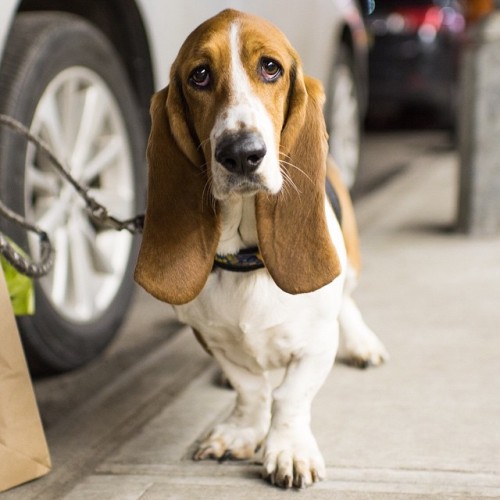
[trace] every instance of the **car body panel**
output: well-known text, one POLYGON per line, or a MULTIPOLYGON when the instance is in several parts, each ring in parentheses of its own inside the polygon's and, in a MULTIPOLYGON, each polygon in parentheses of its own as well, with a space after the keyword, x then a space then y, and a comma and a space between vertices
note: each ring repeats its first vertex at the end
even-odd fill
MULTIPOLYGON (((206 2, 185 1, 168 3, 168 9, 164 0, 136 0, 136 4, 141 14, 149 42, 156 90, 167 84, 170 67, 181 45, 189 33, 205 20, 226 8, 234 8, 265 17, 278 26, 287 36, 302 58, 306 73, 320 79, 324 85, 328 85, 342 29, 348 25, 352 34, 356 52, 362 53, 366 47, 366 37, 361 16, 353 0, 275 0, 271 3, 267 0, 221 0, 206 2), (309 28, 304 30, 304 22, 308 22, 309 28)), ((2 54, 10 25, 22 2, 18 0, 2 0, 2 8, 0 12, 0 55, 2 54)))
POLYGON ((270 2, 266 0, 221 0, 209 2, 176 2, 171 4, 167 14, 163 0, 139 0, 138 5, 149 28, 151 45, 154 62, 156 87, 160 88, 166 84, 170 67, 182 43, 189 33, 202 22, 225 8, 233 8, 265 17, 278 26, 288 37, 301 56, 306 73, 327 83, 332 67, 323 62, 333 63, 335 56, 334 50, 337 44, 333 42, 339 38, 343 22, 362 23, 362 19, 356 19, 355 10, 351 1, 312 0, 307 1, 299 0, 281 0, 270 2), (303 24, 306 18, 312 30, 305 30, 303 24), (285 17, 282 12, 288 12, 285 17))

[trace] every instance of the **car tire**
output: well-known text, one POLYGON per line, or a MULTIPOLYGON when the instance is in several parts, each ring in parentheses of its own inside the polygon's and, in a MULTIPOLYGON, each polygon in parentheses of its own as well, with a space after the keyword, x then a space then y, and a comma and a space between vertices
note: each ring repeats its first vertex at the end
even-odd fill
POLYGON ((360 163, 362 132, 361 108, 359 94, 359 90, 354 67, 354 62, 349 47, 341 43, 334 65, 331 80, 329 102, 326 112, 327 122, 329 133, 329 148, 347 186, 351 189, 355 183, 360 163))
MULTIPOLYGON (((74 132, 74 148, 84 143, 85 134, 81 129, 86 118, 88 139, 86 157, 106 148, 116 156, 94 161, 94 167, 104 169, 93 177, 80 155, 80 178, 88 176, 91 192, 117 196, 116 206, 128 217, 143 209, 145 132, 134 94, 119 57, 105 35, 84 19, 60 12, 20 13, 15 20, 8 38, 0 72, 0 111, 13 117, 28 126, 36 135, 50 129, 45 121, 57 116, 61 123, 73 124, 62 129, 61 136, 69 137, 74 132), (50 99, 58 103, 57 114, 47 114, 43 106, 51 107, 50 99), (93 91, 95 115, 85 109, 93 91), (80 111, 82 118, 79 124, 76 117, 80 111)), ((118 331, 128 309, 134 290, 132 273, 139 241, 128 234, 117 237, 91 222, 80 199, 60 180, 48 164, 46 157, 40 157, 23 137, 3 129, 0 136, 0 197, 8 206, 37 223, 58 204, 65 195, 69 200, 60 211, 64 215, 54 230, 46 229, 53 243, 55 238, 57 277, 45 277, 35 283, 36 313, 32 316, 18 317, 18 323, 30 368, 35 374, 65 371, 81 366, 101 353, 118 331), (82 296, 90 303, 82 311, 78 300, 82 296), (83 258, 79 262, 75 241, 83 258), (79 278, 93 290, 87 291, 79 278)), ((27 252, 35 253, 34 243, 23 230, 2 221, 2 229, 27 252)), ((77 154, 74 149, 62 161, 75 169, 77 154)), ((54 144, 62 137, 51 137, 54 144)), ((70 151, 69 140, 65 147, 70 151)))

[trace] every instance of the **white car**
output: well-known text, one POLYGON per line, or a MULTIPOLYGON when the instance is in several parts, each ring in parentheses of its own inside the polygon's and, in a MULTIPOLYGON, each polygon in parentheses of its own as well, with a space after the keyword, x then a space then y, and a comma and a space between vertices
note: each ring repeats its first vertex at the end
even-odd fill
MULTIPOLYGON (((353 183, 359 160, 360 125, 366 102, 366 34, 356 0, 182 0, 1 0, 0 19, 0 111, 22 122, 43 139, 78 179, 90 187, 90 193, 116 216, 126 219, 142 211, 145 198, 145 177, 144 153, 149 121, 148 109, 151 93, 167 84, 170 66, 186 36, 201 22, 227 7, 253 12, 269 19, 284 31, 303 59, 305 72, 322 80, 327 96, 325 115, 330 135, 330 146, 349 184, 353 183)), ((17 318, 32 371, 65 371, 85 363, 102 351, 117 331, 126 314, 134 288, 132 277, 138 237, 101 227, 92 223, 75 191, 57 176, 46 158, 20 136, 2 127, 0 131, 0 199, 46 231, 56 251, 53 271, 36 283, 36 314, 17 318)), ((19 228, 0 220, 1 229, 25 249, 34 251, 34 242, 19 228)))

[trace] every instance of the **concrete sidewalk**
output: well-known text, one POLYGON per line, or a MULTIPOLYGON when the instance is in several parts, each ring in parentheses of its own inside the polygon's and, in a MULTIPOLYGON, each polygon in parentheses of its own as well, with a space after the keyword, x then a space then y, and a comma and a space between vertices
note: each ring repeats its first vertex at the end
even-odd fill
MULTIPOLYGON (((380 368, 362 371, 336 364, 313 406, 313 429, 328 466, 328 479, 300 494, 306 499, 500 498, 500 240, 473 240, 449 231, 455 219, 457 160, 454 154, 440 152, 418 160, 383 188, 361 199, 356 205, 364 252, 364 271, 356 298, 368 322, 390 350, 391 362, 380 368)), ((230 409, 234 394, 213 384, 216 369, 186 328, 148 361, 157 371, 126 373, 116 383, 93 400, 82 413, 53 427, 48 435, 56 467, 50 476, 7 493, 4 498, 127 499, 273 499, 296 494, 275 489, 260 479, 258 465, 251 463, 194 462, 189 459, 198 439, 230 409), (69 448, 57 445, 63 433, 71 434, 73 443, 69 448), (162 388, 155 394, 150 387, 162 388)), ((153 300, 142 295, 141 301, 153 300)))

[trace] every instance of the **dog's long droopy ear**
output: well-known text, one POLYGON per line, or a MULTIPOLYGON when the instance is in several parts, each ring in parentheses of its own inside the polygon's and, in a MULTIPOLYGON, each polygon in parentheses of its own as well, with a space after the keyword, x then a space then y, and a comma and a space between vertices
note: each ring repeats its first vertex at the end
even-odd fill
MULTIPOLYGON (((179 141, 190 141, 190 137, 179 136, 179 129, 188 128, 179 109, 169 109, 167 102, 169 93, 177 90, 166 88, 154 95, 151 107, 152 126, 149 139, 147 153, 149 167, 148 198, 143 237, 135 273, 135 280, 155 297, 171 304, 181 304, 191 301, 200 293, 212 268, 219 237, 219 226, 216 206, 206 192, 207 177, 202 159, 195 165, 196 145, 179 145, 179 141), (175 136, 172 131, 175 122, 177 129, 175 136)), ((172 99, 178 103, 180 99, 172 99)))
POLYGON ((331 240, 327 226, 325 207, 325 188, 327 145, 327 135, 322 110, 324 96, 321 86, 317 81, 298 74, 289 101, 289 112, 281 137, 281 162, 285 180, 284 188, 276 195, 258 194, 256 202, 257 223, 260 249, 267 268, 276 283, 282 290, 293 294, 310 292, 318 289, 334 280, 339 274, 341 269, 339 259, 331 240))

